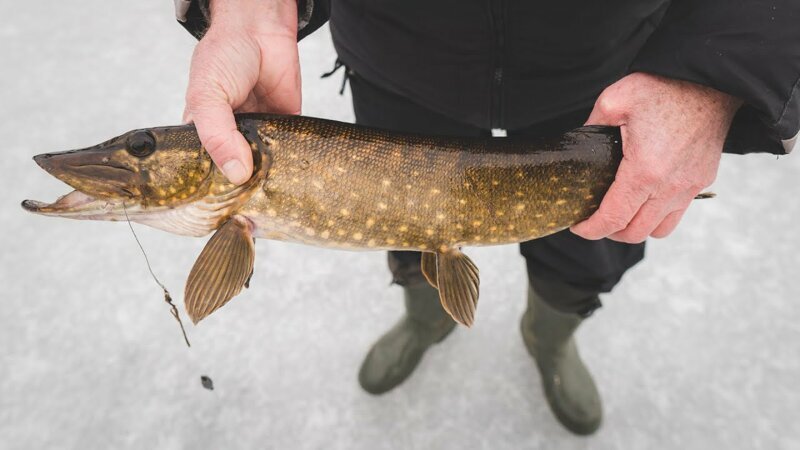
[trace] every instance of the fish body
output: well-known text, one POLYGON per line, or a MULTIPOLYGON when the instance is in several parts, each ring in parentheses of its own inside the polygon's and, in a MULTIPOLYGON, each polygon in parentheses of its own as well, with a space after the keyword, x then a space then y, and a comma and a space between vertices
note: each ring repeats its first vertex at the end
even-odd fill
POLYGON ((534 239, 563 229, 589 216, 596 208, 614 177, 621 155, 621 142, 615 128, 583 127, 552 139, 510 138, 455 138, 401 134, 336 122, 289 116, 264 120, 258 124, 259 133, 268 143, 272 166, 261 187, 240 209, 240 213, 254 221, 257 237, 286 240, 319 246, 349 249, 411 250, 430 251, 453 247, 506 244, 534 239))
POLYGON ((501 245, 535 239, 569 227, 592 214, 612 182, 622 156, 622 142, 617 127, 582 127, 553 138, 512 137, 502 138, 437 137, 400 133, 309 117, 254 114, 236 115, 239 128, 252 147, 255 168, 253 177, 240 187, 229 183, 204 152, 192 125, 135 130, 89 149, 35 156, 36 163, 77 190, 50 204, 25 200, 23 207, 31 212, 79 219, 136 221, 180 235, 201 236, 216 231, 196 262, 186 286, 186 307, 196 322, 234 297, 251 276, 254 254, 252 238, 272 239, 347 250, 414 250, 423 252, 422 269, 427 279, 438 289, 445 309, 460 323, 471 325, 478 296, 478 269, 460 249, 465 246, 501 245))

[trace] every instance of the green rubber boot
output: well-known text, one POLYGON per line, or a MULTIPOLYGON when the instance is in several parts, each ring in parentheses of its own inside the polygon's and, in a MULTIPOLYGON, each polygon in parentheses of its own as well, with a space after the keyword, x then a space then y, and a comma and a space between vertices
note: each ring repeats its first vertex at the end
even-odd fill
POLYGON ((382 394, 394 388, 411 375, 427 349, 434 344, 443 340, 454 328, 456 323, 441 307, 438 291, 429 284, 425 283, 409 287, 404 287, 406 313, 402 319, 373 345, 362 364, 359 374, 359 382, 363 389, 372 394, 382 394))
MULTIPOLYGON (((540 373, 547 401, 556 418, 569 430, 575 434, 586 435, 594 433, 600 426, 602 419, 602 408, 600 396, 591 375, 579 356, 573 334, 583 319, 578 315, 559 312, 544 302, 538 293, 529 286, 528 297, 528 308, 522 318, 521 325, 522 336, 528 350, 535 360, 540 373)), ((572 296, 581 295, 585 297, 586 293, 562 284, 554 285, 551 281, 538 288, 547 295, 572 296)))

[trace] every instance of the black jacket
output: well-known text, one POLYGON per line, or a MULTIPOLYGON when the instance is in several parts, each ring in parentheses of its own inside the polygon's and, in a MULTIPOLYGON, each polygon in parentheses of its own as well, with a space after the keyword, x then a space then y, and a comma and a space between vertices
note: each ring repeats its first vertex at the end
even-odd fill
MULTIPOLYGON (((457 120, 481 127, 515 129, 592 106, 600 91, 631 71, 647 72, 707 85, 740 98, 746 103, 734 120, 725 151, 787 153, 795 146, 800 125, 800 0, 611 0, 562 0, 555 2, 515 0, 299 0, 300 39, 329 19, 334 43, 341 60, 365 79, 457 120)), ((202 0, 193 0, 181 23, 199 38, 207 25, 202 0)), ((176 0, 176 4, 190 5, 186 0, 176 0)))

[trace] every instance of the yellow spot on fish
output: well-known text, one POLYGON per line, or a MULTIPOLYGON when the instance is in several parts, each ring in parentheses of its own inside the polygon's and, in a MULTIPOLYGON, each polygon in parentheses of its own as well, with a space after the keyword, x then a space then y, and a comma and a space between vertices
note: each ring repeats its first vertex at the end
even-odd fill
POLYGON ((330 232, 327 230, 324 231, 320 233, 320 237, 324 239, 328 239, 330 235, 330 232))
POLYGON ((363 234, 359 232, 354 232, 352 236, 353 239, 359 241, 363 238, 363 234))
POLYGON ((507 227, 508 231, 509 229, 510 231, 515 229, 515 225, 513 224, 509 224, 507 227))
POLYGON ((463 205, 467 203, 465 199, 461 198, 463 199, 459 199, 459 203, 463 205))
POLYGON ((166 191, 163 189, 158 189, 158 193, 160 197, 166 197, 166 191))
POLYGON ((331 219, 330 218, 327 222, 328 227, 329 226, 333 226, 335 223, 335 221, 331 219))
POLYGON ((162 199, 159 199, 157 203, 162 206, 166 204, 166 200, 162 199))
POLYGON ((590 200, 594 198, 594 196, 595 195, 589 194, 584 197, 585 200, 590 200))
POLYGON ((386 204, 382 202, 378 202, 377 204, 378 208, 383 210, 387 209, 387 205, 386 204))
POLYGON ((556 226, 556 223, 555 222, 551 222, 546 225, 551 228, 556 226))
POLYGON ((473 241, 474 241, 478 242, 482 240, 482 236, 478 235, 473 237, 473 241))
POLYGON ((569 192, 569 188, 567 187, 562 187, 561 190, 563 192, 569 192))
POLYGON ((376 246, 376 243, 375 239, 370 239, 367 243, 367 244, 369 247, 373 247, 376 246))
POLYGON ((459 223, 458 223, 456 224, 455 225, 456 229, 462 230, 463 229, 463 225, 459 223))
POLYGON ((432 188, 430 192, 432 195, 436 195, 442 192, 438 189, 436 188, 432 188))
POLYGON ((401 232, 405 232, 408 231, 408 226, 404 225, 402 225, 397 229, 401 232))
POLYGON ((418 248, 423 250, 428 248, 428 246, 426 244, 422 243, 418 245, 418 248))
POLYGON ((347 216, 349 215, 349 211, 347 209, 343 208, 339 211, 342 216, 347 216))
POLYGON ((568 202, 567 201, 563 199, 558 199, 555 203, 556 205, 560 205, 559 206, 564 204, 568 202))
POLYGON ((268 208, 267 213, 270 217, 274 217, 277 216, 277 211, 274 209, 269 209, 268 208))
POLYGON ((335 166, 335 170, 341 173, 345 173, 347 171, 343 168, 338 166, 336 168, 335 166))
POLYGON ((388 179, 383 179, 382 182, 383 185, 388 187, 389 186, 391 185, 391 181, 388 179))
POLYGON ((338 229, 337 231, 337 235, 342 236, 344 236, 346 233, 347 232, 343 229, 338 229))
POLYGON ((317 180, 313 180, 312 183, 313 186, 318 189, 323 189, 323 185, 321 181, 317 180))
POLYGON ((370 218, 366 220, 366 226, 367 228, 371 228, 374 224, 375 223, 374 219, 370 218))
POLYGON ((386 242, 389 245, 394 245, 396 241, 394 240, 396 239, 388 238, 387 237, 386 242))
POLYGON ((555 182, 559 181, 559 177, 555 176, 551 176, 553 177, 550 177, 550 181, 555 182))
POLYGON ((314 229, 309 227, 306 227, 305 230, 306 235, 310 236, 314 236, 316 233, 314 229))
POLYGON ((501 217, 504 216, 504 211, 500 210, 499 210, 495 212, 495 214, 497 217, 501 217))
POLYGON ((189 189, 189 193, 194 194, 192 193, 196 192, 196 187, 194 186, 190 186, 189 189))
POLYGON ((497 180, 493 179, 491 182, 492 185, 495 186, 499 185, 501 183, 497 180))
POLYGON ((515 207, 515 209, 519 211, 524 210, 526 206, 525 203, 518 203, 515 207))
POLYGON ((543 214, 539 213, 538 213, 533 216, 536 218, 542 218, 543 216, 543 214))
POLYGON ((482 221, 476 220, 477 221, 473 221, 472 224, 475 227, 479 227, 482 223, 482 221))
POLYGON ((442 213, 437 213, 436 218, 439 220, 443 220, 445 217, 446 216, 442 213))
POLYGON ((497 237, 493 237, 488 240, 492 243, 494 243, 498 242, 498 238, 497 237))
POLYGON ((410 190, 412 186, 411 184, 406 184, 405 187, 405 189, 410 190))
POLYGON ((492 226, 488 229, 493 232, 497 230, 497 226, 492 226))
POLYGON ((403 246, 401 247, 408 247, 410 246, 409 242, 404 241, 401 245, 403 246))
POLYGON ((520 191, 516 191, 515 194, 516 196, 520 197, 524 197, 524 192, 520 191))

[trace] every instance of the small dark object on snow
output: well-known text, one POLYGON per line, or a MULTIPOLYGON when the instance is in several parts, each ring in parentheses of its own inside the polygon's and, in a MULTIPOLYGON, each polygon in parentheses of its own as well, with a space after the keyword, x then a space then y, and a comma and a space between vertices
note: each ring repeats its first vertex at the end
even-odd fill
POLYGON ((213 381, 211 378, 205 375, 203 375, 199 378, 201 379, 201 383, 204 388, 208 390, 214 390, 213 381))

